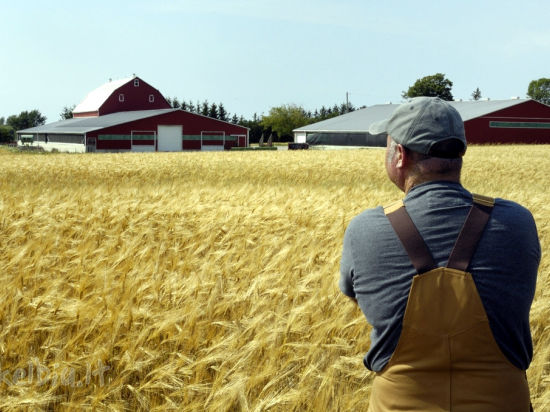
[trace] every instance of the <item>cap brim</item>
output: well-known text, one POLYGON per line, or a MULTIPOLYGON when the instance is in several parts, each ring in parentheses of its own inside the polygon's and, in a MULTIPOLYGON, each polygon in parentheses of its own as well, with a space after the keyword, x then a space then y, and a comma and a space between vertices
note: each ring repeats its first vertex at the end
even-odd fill
POLYGON ((387 130, 389 119, 384 120, 372 123, 369 127, 369 133, 373 135, 381 134, 383 133, 388 134, 387 130))

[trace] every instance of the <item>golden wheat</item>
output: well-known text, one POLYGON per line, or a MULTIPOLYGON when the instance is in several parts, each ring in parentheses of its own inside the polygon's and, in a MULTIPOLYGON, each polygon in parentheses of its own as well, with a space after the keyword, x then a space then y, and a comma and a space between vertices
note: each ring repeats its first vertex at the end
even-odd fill
MULTIPOLYGON (((369 331, 362 314, 337 290, 338 268, 343 232, 351 218, 365 208, 387 203, 402 196, 385 177, 382 150, 141 154, 32 155, 0 151, 0 280, 3 286, 0 302, 0 410, 94 410, 275 411, 364 410, 368 401, 372 376, 361 364, 369 343, 369 331)), ((471 147, 466 155, 463 182, 471 191, 516 200, 531 209, 537 221, 543 252, 550 247, 550 194, 545 176, 550 168, 550 146, 471 147)), ((550 275, 549 260, 544 253, 531 318, 536 355, 528 374, 535 409, 550 410, 550 275)))

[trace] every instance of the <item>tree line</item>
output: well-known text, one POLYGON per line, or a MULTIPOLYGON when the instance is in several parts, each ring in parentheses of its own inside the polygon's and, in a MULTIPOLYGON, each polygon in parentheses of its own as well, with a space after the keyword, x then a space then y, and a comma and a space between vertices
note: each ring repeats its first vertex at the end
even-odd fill
POLYGON ((355 110, 355 107, 350 103, 335 104, 332 106, 323 106, 313 111, 307 111, 301 107, 296 105, 284 105, 270 109, 269 114, 259 116, 255 112, 251 119, 245 119, 242 115, 232 114, 227 112, 223 103, 210 103, 206 100, 199 102, 180 100, 177 97, 171 98, 166 99, 172 107, 177 108, 212 118, 228 122, 250 128, 249 137, 250 143, 258 143, 263 136, 266 140, 270 137, 275 141, 292 141, 293 137, 292 130, 298 127, 324 120, 355 110))
POLYGON ((24 111, 17 115, 12 115, 5 119, 4 117, 0 117, 0 143, 7 143, 15 141, 15 131, 37 126, 45 124, 46 120, 46 117, 42 115, 37 109, 29 111, 24 111))
MULTIPOLYGON (((296 104, 287 104, 271 108, 267 115, 254 113, 251 119, 245 119, 242 115, 228 113, 223 103, 210 103, 206 100, 193 102, 175 97, 166 99, 172 107, 250 128, 249 139, 250 143, 258 143, 262 137, 280 142, 293 140, 292 130, 310 124, 329 119, 356 110, 354 106, 349 102, 327 106, 322 106, 311 112, 296 104)), ((437 73, 419 79, 405 91, 401 92, 404 99, 421 96, 436 96, 448 101, 453 100, 452 90, 453 82, 442 73, 437 73)), ((17 115, 12 115, 7 118, 0 117, 0 143, 11 142, 15 140, 15 131, 38 126, 46 123, 46 117, 36 110, 24 111, 17 115)), ((540 78, 530 82, 527 91, 527 96, 544 104, 550 105, 550 78, 540 78)), ((70 119, 75 106, 64 106, 59 119, 70 119)), ((472 100, 478 100, 483 97, 478 86, 471 94, 472 100)))

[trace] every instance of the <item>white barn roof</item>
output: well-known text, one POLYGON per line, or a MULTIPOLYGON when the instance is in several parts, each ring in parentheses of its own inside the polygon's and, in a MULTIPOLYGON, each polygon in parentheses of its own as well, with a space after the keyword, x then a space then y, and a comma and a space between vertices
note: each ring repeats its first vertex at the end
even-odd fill
MULTIPOLYGON (((399 104, 380 104, 361 109, 319 122, 301 127, 293 130, 293 132, 366 132, 371 124, 390 117, 399 104)), ((509 99, 507 100, 462 101, 450 101, 449 103, 456 108, 464 121, 483 116, 525 102, 531 99, 509 99)))
POLYGON ((73 111, 73 113, 77 113, 92 112, 98 111, 101 106, 108 98, 115 91, 122 86, 129 82, 133 80, 133 78, 126 78, 118 80, 110 81, 97 88, 89 93, 81 103, 77 105, 73 111))

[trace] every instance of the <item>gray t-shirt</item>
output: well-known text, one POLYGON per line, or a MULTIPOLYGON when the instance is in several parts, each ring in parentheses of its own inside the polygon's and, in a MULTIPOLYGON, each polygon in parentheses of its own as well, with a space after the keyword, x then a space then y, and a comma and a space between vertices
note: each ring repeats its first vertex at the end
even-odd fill
MULTIPOLYGON (((502 351, 512 364, 521 369, 527 369, 532 359, 532 343, 529 325, 529 313, 535 290, 537 272, 541 254, 537 231, 533 217, 527 209, 511 201, 496 199, 491 217, 481 238, 468 270, 472 275, 486 312, 496 341, 502 351)), ((381 207, 366 210, 352 219, 345 233, 340 271, 341 275, 339 285, 342 292, 348 296, 356 298, 361 309, 372 327, 370 348, 364 359, 365 366, 374 371, 381 371, 389 360, 398 342, 412 278, 416 274, 411 262, 381 207)), ((404 199, 405 207, 430 250, 437 265, 445 266, 472 203, 472 195, 458 183, 442 181, 433 181, 416 186, 410 190, 404 199)))

